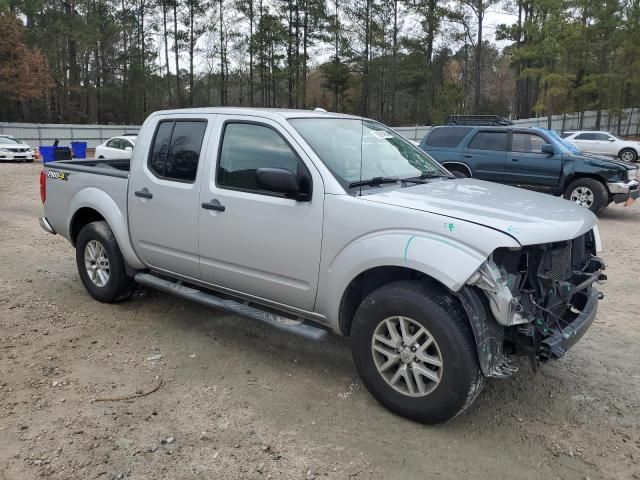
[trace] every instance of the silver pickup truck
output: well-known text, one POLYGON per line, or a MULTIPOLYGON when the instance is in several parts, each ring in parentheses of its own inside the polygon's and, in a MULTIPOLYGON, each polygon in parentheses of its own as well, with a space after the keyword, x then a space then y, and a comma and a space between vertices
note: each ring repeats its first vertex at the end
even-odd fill
POLYGON ((595 215, 568 201, 508 186, 454 177, 420 149, 377 121, 347 115, 295 110, 210 108, 155 112, 144 122, 131 160, 63 161, 46 164, 40 178, 45 214, 39 221, 46 232, 62 234, 75 247, 78 272, 90 296, 105 303, 128 299, 135 284, 151 287, 186 299, 245 315, 285 331, 319 341, 330 331, 350 338, 355 366, 372 395, 392 411, 424 423, 445 421, 468 408, 480 392, 484 377, 510 377, 517 369, 509 358, 527 357, 535 369, 540 362, 561 357, 585 332, 594 320, 600 295, 593 284, 605 280, 595 215))

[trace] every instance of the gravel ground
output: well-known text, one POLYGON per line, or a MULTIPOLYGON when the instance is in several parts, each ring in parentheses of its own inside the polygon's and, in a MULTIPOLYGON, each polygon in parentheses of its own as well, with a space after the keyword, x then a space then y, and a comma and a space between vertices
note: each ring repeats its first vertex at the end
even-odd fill
POLYGON ((38 165, 0 163, 0 479, 60 478, 141 479, 263 479, 267 478, 320 479, 440 479, 485 478, 640 479, 640 355, 638 250, 631 248, 640 235, 640 206, 610 208, 600 216, 609 279, 598 318, 588 334, 562 360, 545 365, 536 374, 523 362, 519 373, 509 380, 489 380, 477 402, 466 413, 442 426, 428 427, 399 418, 377 404, 363 388, 354 369, 346 340, 334 337, 320 345, 268 329, 249 320, 148 291, 139 291, 131 301, 108 306, 92 300, 83 289, 76 270, 73 250, 63 238, 44 233, 36 221, 42 210, 38 193, 38 165), (112 402, 95 402, 95 398, 132 396, 152 390, 162 380, 161 386, 151 394, 112 402))

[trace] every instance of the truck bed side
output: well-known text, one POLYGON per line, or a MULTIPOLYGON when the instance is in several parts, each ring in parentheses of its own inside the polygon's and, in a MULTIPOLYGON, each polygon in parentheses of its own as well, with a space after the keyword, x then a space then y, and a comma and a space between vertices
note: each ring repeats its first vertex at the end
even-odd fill
POLYGON ((97 213, 108 222, 129 265, 135 268, 143 267, 132 249, 128 234, 127 197, 129 161, 115 160, 102 160, 100 161, 70 161, 52 162, 44 166, 44 172, 46 179, 46 199, 44 207, 47 219, 56 232, 74 243, 79 230, 78 226, 81 218, 95 218, 97 213))

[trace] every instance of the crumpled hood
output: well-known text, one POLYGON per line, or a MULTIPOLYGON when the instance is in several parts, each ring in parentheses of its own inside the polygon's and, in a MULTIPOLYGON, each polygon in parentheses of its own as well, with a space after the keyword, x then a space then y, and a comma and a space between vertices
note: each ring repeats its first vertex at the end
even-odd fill
POLYGON ((592 229, 597 223, 597 217, 586 208, 578 206, 569 201, 549 195, 509 186, 472 179, 456 179, 454 180, 435 180, 425 184, 409 186, 405 188, 385 189, 379 193, 363 196, 363 200, 384 204, 413 209, 480 224, 503 232, 513 237, 522 245, 528 245, 546 243, 572 239, 592 229))
POLYGON ((585 153, 578 154, 570 154, 571 158, 584 161, 592 165, 613 169, 626 170, 634 169, 638 168, 634 164, 607 156, 585 153))

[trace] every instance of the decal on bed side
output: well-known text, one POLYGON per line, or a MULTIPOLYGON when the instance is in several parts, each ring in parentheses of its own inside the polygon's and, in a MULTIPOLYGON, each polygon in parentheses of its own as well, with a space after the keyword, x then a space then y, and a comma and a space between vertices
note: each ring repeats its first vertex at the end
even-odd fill
POLYGON ((53 170, 49 170, 46 177, 54 179, 62 180, 67 181, 70 174, 70 172, 58 171, 53 170))

